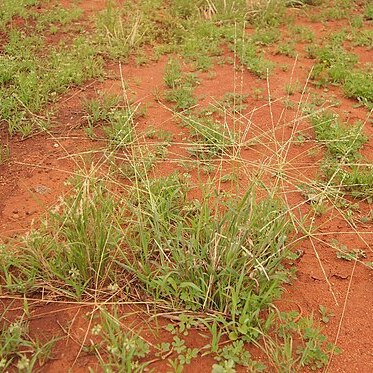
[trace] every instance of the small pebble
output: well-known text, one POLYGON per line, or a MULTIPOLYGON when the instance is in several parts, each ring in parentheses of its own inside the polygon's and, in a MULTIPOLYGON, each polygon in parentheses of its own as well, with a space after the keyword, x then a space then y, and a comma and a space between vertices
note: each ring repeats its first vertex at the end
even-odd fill
POLYGON ((50 192, 50 188, 42 184, 37 184, 39 185, 35 185, 34 188, 33 188, 36 193, 43 195, 48 194, 50 192))

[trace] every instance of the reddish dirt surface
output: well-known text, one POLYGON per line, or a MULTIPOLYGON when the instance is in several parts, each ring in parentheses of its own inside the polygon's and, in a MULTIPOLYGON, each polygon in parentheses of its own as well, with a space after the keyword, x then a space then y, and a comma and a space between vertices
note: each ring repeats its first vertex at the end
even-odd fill
MULTIPOLYGON (((323 326, 328 338, 342 349, 342 354, 333 357, 325 372, 373 372, 373 343, 370 326, 373 321, 373 272, 361 264, 337 259, 335 253, 327 243, 334 238, 352 248, 358 248, 367 251, 367 261, 373 261, 373 238, 372 225, 359 223, 357 219, 351 223, 334 212, 324 217, 316 218, 317 235, 310 239, 301 240, 299 247, 304 253, 297 262, 297 279, 287 287, 278 305, 281 309, 301 309, 303 315, 314 313, 315 319, 319 319, 318 306, 323 305, 335 315, 323 326)), ((108 78, 102 82, 96 81, 88 82, 85 87, 71 90, 57 102, 54 133, 37 135, 28 139, 8 138, 5 128, 1 133, 1 143, 8 144, 11 156, 8 162, 0 166, 0 243, 27 232, 31 226, 37 225, 45 214, 70 189, 64 183, 79 167, 82 153, 100 149, 100 142, 88 141, 81 127, 84 122, 83 99, 96 96, 98 91, 122 94, 119 64, 108 63, 106 69, 108 78)), ((202 106, 221 98, 225 93, 235 91, 249 94, 245 116, 251 121, 250 136, 261 136, 275 129, 277 139, 286 139, 297 131, 313 135, 307 120, 302 118, 291 124, 292 119, 299 118, 296 107, 286 109, 282 102, 286 95, 284 87, 287 82, 299 80, 301 87, 308 84, 311 90, 321 94, 307 80, 313 61, 305 57, 304 44, 298 44, 300 54, 296 63, 293 58, 277 55, 269 57, 280 65, 289 65, 287 72, 278 68, 269 80, 271 97, 274 102, 270 112, 268 102, 267 83, 257 79, 247 71, 237 72, 229 65, 216 66, 213 74, 199 73, 201 83, 195 92, 202 106), (261 88, 261 97, 253 97, 252 86, 261 88)), ((89 318, 94 305, 52 301, 30 300, 30 335, 47 340, 53 336, 61 337, 54 350, 53 359, 42 368, 42 372, 87 372, 88 366, 97 369, 97 363, 91 354, 81 349, 82 344, 88 344, 91 337, 89 331, 94 322, 89 318)), ((185 130, 181 128, 166 104, 158 104, 155 94, 164 90, 163 76, 167 57, 159 60, 140 67, 133 62, 122 66, 123 77, 128 86, 127 92, 134 102, 147 106, 146 116, 138 119, 137 131, 142 132, 150 126, 172 132, 173 140, 166 160, 156 167, 155 174, 166 174, 176 169, 183 170, 177 163, 181 160, 190 160, 186 147, 185 130)), ((285 173, 288 177, 283 187, 290 205, 305 210, 309 209, 295 186, 300 180, 309 180, 315 177, 322 154, 309 155, 308 151, 315 146, 311 141, 289 148, 285 173)), ((240 175, 242 190, 262 160, 272 155, 274 168, 277 149, 268 142, 269 146, 255 145, 243 151, 243 158, 251 170, 240 175)), ((152 344, 172 340, 162 329, 158 334, 142 310, 123 308, 123 314, 129 313, 129 325, 143 329, 142 335, 152 344)), ((337 111, 352 120, 359 119, 365 121, 368 116, 367 110, 355 107, 356 102, 343 97, 340 88, 333 87, 326 93, 336 95, 341 103, 337 111)), ((318 37, 340 28, 346 21, 330 22, 324 25, 308 21, 297 13, 297 23, 311 27, 318 37)), ((195 361, 184 370, 188 372, 208 372, 213 362, 211 358, 207 357, 195 361)), ((90 16, 104 7, 105 2, 101 0, 82 1, 79 5, 90 16)), ((370 140, 364 149, 364 155, 373 162, 373 128, 367 124, 364 129, 370 140)), ((202 347, 207 341, 194 331, 187 339, 189 346, 202 347)), ((372 52, 362 48, 355 48, 354 52, 359 54, 361 63, 372 61, 372 52)), ((155 361, 151 366, 157 372, 169 371, 163 362, 155 361)), ((368 204, 360 203, 360 216, 373 210, 368 204)), ((15 317, 23 303, 16 302, 11 306, 15 317)), ((297 103, 302 98, 299 92, 289 98, 297 103)), ((5 305, 9 304, 9 296, 0 296, 5 305)), ((193 177, 196 181, 201 176, 194 172, 193 177)), ((72 1, 61 1, 67 7, 72 1)), ((161 325, 169 323, 166 318, 161 325)))

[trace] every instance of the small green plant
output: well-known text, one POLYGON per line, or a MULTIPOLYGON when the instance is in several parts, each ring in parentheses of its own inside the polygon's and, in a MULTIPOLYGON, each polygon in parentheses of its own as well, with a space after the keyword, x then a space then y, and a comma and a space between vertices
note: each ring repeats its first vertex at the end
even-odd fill
POLYGON ((248 13, 252 16, 248 18, 253 24, 260 28, 273 27, 278 26, 284 22, 286 9, 286 2, 278 0, 270 0, 269 2, 259 1, 251 2, 247 2, 248 6, 248 13))
POLYGON ((191 87, 177 87, 179 88, 174 88, 165 93, 165 98, 166 100, 174 103, 175 104, 174 108, 178 111, 183 111, 191 109, 191 108, 197 104, 197 101, 193 94, 193 88, 191 87))
POLYGON ((279 39, 281 35, 280 34, 278 29, 276 28, 267 28, 263 29, 258 29, 250 38, 251 42, 252 42, 257 45, 261 45, 266 46, 276 43, 279 39))
POLYGON ((350 250, 349 249, 346 245, 342 244, 337 240, 333 239, 330 244, 336 250, 336 254, 337 258, 348 261, 354 261, 358 260, 365 259, 367 256, 366 252, 360 249, 356 249, 350 250))
POLYGON ((350 37, 353 46, 360 46, 367 47, 368 50, 371 50, 373 47, 373 30, 369 29, 362 29, 352 33, 350 37))
POLYGON ((115 110, 110 116, 108 123, 103 128, 104 131, 108 138, 109 144, 113 147, 117 148, 124 147, 132 143, 135 135, 134 130, 134 118, 136 114, 136 110, 130 109, 125 109, 115 110))
POLYGON ((357 62, 357 56, 344 50, 343 46, 335 45, 326 45, 325 47, 315 48, 314 55, 317 59, 317 63, 312 72, 312 78, 317 80, 322 85, 328 84, 329 82, 334 83, 343 83, 357 62))
POLYGON ((83 12, 79 7, 73 6, 67 9, 58 4, 54 4, 46 10, 39 12, 31 12, 30 16, 35 19, 36 23, 36 29, 40 32, 47 30, 49 28, 50 33, 53 33, 53 27, 57 27, 60 28, 78 20, 81 16, 83 12))
POLYGON ((351 26, 355 28, 359 28, 363 27, 364 21, 363 17, 361 15, 357 15, 357 16, 352 17, 350 23, 351 21, 351 26))
POLYGON ((245 348, 244 342, 242 340, 238 340, 226 345, 222 348, 218 349, 216 354, 215 359, 218 363, 213 366, 212 372, 216 373, 223 372, 234 372, 237 365, 243 366, 253 372, 263 372, 267 369, 266 365, 260 362, 256 361, 252 359, 251 355, 245 348))
POLYGON ((257 47, 251 42, 247 41, 245 42, 240 42, 237 46, 237 50, 236 52, 241 61, 242 65, 244 66, 254 74, 260 78, 265 79, 271 72, 274 67, 274 63, 264 57, 264 54, 258 51, 257 47))
POLYGON ((369 20, 373 20, 373 6, 372 4, 368 2, 365 6, 364 9, 364 15, 365 19, 369 20))
POLYGON ((254 85, 252 92, 252 96, 257 100, 263 99, 264 97, 263 92, 264 94, 264 89, 260 87, 255 87, 254 85))
POLYGON ((339 117, 331 112, 325 111, 310 117, 315 130, 317 140, 324 143, 327 148, 330 155, 335 158, 349 160, 358 158, 359 154, 358 151, 362 148, 363 144, 367 141, 367 137, 362 133, 363 126, 361 122, 357 122, 353 125, 343 124, 339 117))
POLYGON ((247 108, 247 104, 245 103, 247 99, 248 95, 244 94, 229 92, 224 95, 223 99, 218 102, 219 106, 224 110, 228 110, 232 112, 233 113, 240 113, 247 108))
POLYGON ((7 318, 7 309, 4 310, 1 316, 2 323, 0 331, 0 369, 5 372, 11 369, 22 371, 31 372, 38 367, 42 366, 50 358, 51 350, 56 340, 51 340, 43 345, 38 341, 33 340, 29 335, 29 325, 25 320, 25 315, 11 322, 7 318))
POLYGON ((281 43, 277 45, 277 48, 276 53, 290 57, 296 57, 297 52, 296 54, 295 43, 293 42, 288 42, 284 43, 281 43))
POLYGON ((136 333, 128 326, 125 317, 121 317, 117 308, 115 307, 111 311, 101 308, 100 317, 101 323, 94 326, 91 331, 94 336, 98 335, 100 338, 100 342, 94 345, 94 349, 104 371, 116 371, 125 373, 136 372, 142 372, 148 364, 142 360, 148 356, 150 349, 150 344, 138 334, 140 331, 136 333))
POLYGON ((165 68, 164 83, 171 89, 166 92, 164 96, 166 100, 175 103, 175 110, 180 111, 187 110, 193 107, 197 102, 196 98, 193 96, 193 92, 194 86, 198 84, 198 80, 194 74, 182 73, 180 62, 174 59, 170 59, 165 68))
POLYGON ((170 59, 167 64, 165 68, 165 70, 164 81, 167 87, 171 88, 175 88, 180 86, 183 82, 183 74, 181 69, 181 65, 179 61, 174 59, 170 59))
POLYGON ((87 119, 89 127, 93 127, 100 123, 109 122, 112 114, 119 104, 121 99, 118 96, 102 94, 98 94, 100 95, 96 98, 84 100, 84 107, 87 113, 87 119))
POLYGON ((0 165, 4 163, 8 160, 10 156, 10 152, 8 146, 4 145, 3 146, 0 142, 0 165))
POLYGON ((227 124, 222 124, 207 117, 185 116, 183 119, 183 124, 190 128, 193 137, 201 141, 189 148, 190 152, 200 158, 209 158, 220 155, 231 153, 238 144, 238 138, 234 132, 230 130, 227 124))
POLYGON ((30 36, 16 29, 12 29, 9 33, 9 39, 0 58, 0 97, 2 104, 0 111, 0 118, 8 123, 9 133, 14 134, 19 132, 26 136, 36 129, 45 129, 45 121, 41 121, 38 112, 47 104, 55 100, 58 95, 73 85, 80 84, 87 79, 101 74, 102 60, 97 56, 96 52, 86 40, 80 37, 71 43, 68 48, 62 43, 58 46, 50 48, 46 57, 38 56, 45 47, 43 39, 34 35, 30 36), (84 65, 80 62, 84 60, 84 65))
POLYGON ((134 14, 134 5, 128 4, 121 8, 112 1, 110 0, 107 4, 106 8, 98 14, 96 27, 97 27, 96 43, 101 52, 105 53, 112 58, 125 60, 129 57, 130 53, 134 51, 144 43, 143 37, 145 32, 142 17, 138 14, 128 18, 128 14, 134 14))
POLYGON ((289 27, 289 31, 294 35, 296 41, 299 42, 313 42, 315 38, 315 35, 312 29, 308 27, 304 26, 295 26, 295 25, 289 27))
POLYGON ((88 126, 86 130, 89 136, 94 138, 94 128, 100 124, 103 126, 103 130, 107 137, 111 146, 118 148, 126 146, 132 142, 134 138, 134 118, 141 115, 139 107, 135 108, 125 108, 119 104, 121 100, 118 96, 100 95, 99 97, 85 101, 85 107, 87 114, 87 118, 88 126))
POLYGON ((173 137, 173 133, 169 131, 163 129, 159 129, 155 127, 149 126, 147 131, 145 134, 146 137, 150 139, 156 139, 163 142, 168 143, 169 143, 172 141, 173 137))
POLYGON ((272 322, 278 329, 277 337, 271 338, 266 335, 264 336, 267 356, 271 357, 276 367, 282 367, 287 370, 298 371, 307 367, 313 370, 317 370, 326 366, 329 360, 329 354, 333 351, 334 355, 341 352, 335 345, 326 341, 326 336, 321 332, 321 328, 315 324, 313 316, 301 316, 298 312, 292 311, 287 313, 271 314, 272 322), (301 337, 300 343, 295 346, 294 342, 299 338, 297 337, 301 337))
POLYGON ((358 71, 354 71, 346 77, 344 82, 343 87, 345 93, 348 97, 352 97, 357 99, 364 104, 369 108, 373 108, 373 73, 369 72, 358 71))
POLYGON ((334 314, 328 311, 326 307, 322 305, 319 305, 319 312, 321 320, 323 323, 327 323, 331 320, 329 319, 334 316, 334 314))
POLYGON ((290 96, 295 94, 297 92, 301 92, 302 90, 302 88, 299 82, 300 81, 295 81, 297 82, 287 83, 285 86, 285 90, 286 94, 290 96))

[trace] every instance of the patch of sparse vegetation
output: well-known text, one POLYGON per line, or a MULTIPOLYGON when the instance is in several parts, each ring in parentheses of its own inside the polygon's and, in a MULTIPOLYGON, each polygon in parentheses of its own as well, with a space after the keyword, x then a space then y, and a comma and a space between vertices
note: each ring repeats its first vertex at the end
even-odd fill
POLYGON ((20 317, 12 321, 7 319, 7 315, 10 307, 6 307, 1 316, 2 323, 0 331, 0 368, 4 371, 11 369, 30 372, 43 366, 46 361, 50 359, 51 350, 56 340, 52 340, 44 344, 39 341, 32 339, 29 334, 29 322, 27 322, 27 315, 24 314, 20 317))
POLYGON ((198 158, 210 158, 216 156, 221 156, 227 153, 231 153, 234 147, 239 145, 237 135, 230 130, 226 123, 222 124, 209 118, 202 118, 194 116, 185 116, 183 119, 183 124, 190 128, 192 136, 197 140, 196 144, 189 147, 189 151, 198 158))
POLYGON ((268 74, 270 74, 275 65, 274 63, 269 60, 265 58, 263 52, 259 52, 257 47, 253 44, 247 41, 248 42, 242 42, 238 44, 236 52, 243 66, 245 67, 258 77, 262 79, 266 78, 268 74))
MULTIPOLYGON (((370 109, 373 101, 371 67, 362 67, 350 46, 371 47, 371 32, 364 27, 371 18, 369 5, 350 21, 351 25, 306 48, 315 62, 311 80, 317 87, 302 86, 293 74, 288 84, 272 89, 269 76, 276 66, 270 59, 275 52, 295 59, 291 75, 296 69, 298 43, 313 43, 317 37, 310 27, 289 25, 286 37, 280 27, 299 8, 312 12, 310 6, 321 5, 321 12, 314 11, 323 20, 342 19, 357 9, 353 0, 335 0, 330 8, 316 0, 222 1, 176 0, 170 3, 158 0, 120 3, 108 1, 85 36, 74 38, 67 28, 84 14, 78 7, 64 8, 52 3, 45 8, 38 0, 5 1, 0 13, 0 27, 6 41, 0 54, 0 118, 13 134, 29 135, 37 129, 51 128, 51 114, 42 115, 45 108, 69 88, 101 75, 104 61, 118 62, 123 95, 97 94, 95 82, 78 92, 91 98, 82 100, 80 108, 85 112, 78 124, 85 123, 86 134, 101 148, 70 156, 80 168, 66 184, 70 191, 27 233, 7 239, 0 247, 0 288, 2 295, 23 298, 26 311, 28 298, 45 301, 80 303, 91 310, 82 317, 90 319, 83 342, 79 341, 82 351, 94 354, 103 371, 141 372, 160 362, 176 372, 186 371, 193 360, 210 354, 216 360, 211 372, 234 372, 244 366, 248 371, 295 371, 325 369, 338 348, 327 341, 315 319, 300 312, 281 312, 275 301, 282 295, 282 286, 295 276, 294 262, 303 255, 297 244, 302 239, 312 240, 320 215, 331 220, 334 209, 350 224, 372 224, 370 214, 357 218, 359 207, 350 202, 352 196, 370 202, 373 198, 373 167, 363 158, 361 150, 368 139, 362 122, 348 123, 323 107, 339 105, 331 91, 320 92, 320 87, 332 84, 370 109), (163 77, 144 95, 127 94, 126 62, 136 69, 156 59, 165 68, 163 77), (219 90, 218 98, 199 102, 198 84, 219 84, 219 73, 230 67, 235 87, 219 90), (307 169, 316 166, 297 162, 301 158, 323 156, 316 180, 309 179, 307 169), (149 106, 161 105, 170 112, 168 117, 153 115, 140 120, 149 106), (206 339, 205 346, 192 347, 186 335, 197 332, 206 339), (288 191, 299 191, 306 200, 294 206, 288 201, 288 191), (304 172, 307 180, 298 187, 301 177, 290 174, 288 168, 304 172), (57 33, 62 43, 46 44, 46 37, 57 33), (138 312, 146 315, 146 323, 132 323, 138 312), (258 125, 255 121, 258 110, 269 109, 258 125), (260 351, 261 359, 247 349, 251 343, 260 351), (164 106, 162 100, 173 103, 173 109, 164 106), (309 118, 312 126, 302 127, 309 118), (150 342, 160 336, 160 344, 150 342), (150 328, 155 332, 148 341, 150 328), (298 93, 291 102, 288 96, 298 93)), ((5 312, 0 346, 0 368, 30 371, 41 367, 49 355, 52 341, 43 346, 29 337, 26 320, 7 322, 5 312)), ((340 259, 362 262, 365 251, 332 246, 340 259)), ((9 158, 9 148, 0 145, 0 165, 9 158)), ((330 314, 320 305, 321 322, 327 323, 330 314)), ((291 70, 291 63, 278 66, 284 71, 291 70)), ((142 77, 132 81, 141 88, 142 77)), ((118 72, 113 67, 108 78, 118 72)))

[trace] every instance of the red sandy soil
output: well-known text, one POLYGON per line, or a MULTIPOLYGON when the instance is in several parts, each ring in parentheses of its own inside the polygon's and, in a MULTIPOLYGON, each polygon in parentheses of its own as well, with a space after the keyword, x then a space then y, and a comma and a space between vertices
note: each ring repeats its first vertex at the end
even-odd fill
MULTIPOLYGON (((324 327, 326 335, 344 351, 341 355, 333 357, 327 370, 331 372, 373 372, 373 341, 370 327, 373 321, 373 275, 371 269, 357 263, 340 260, 326 243, 335 237, 349 247, 362 249, 367 252, 367 261, 372 261, 373 234, 372 225, 355 222, 349 223, 334 211, 332 216, 316 218, 320 240, 302 240, 299 245, 304 253, 297 262, 297 278, 292 284, 285 287, 285 292, 277 305, 283 310, 300 309, 303 315, 314 314, 317 320, 319 305, 324 305, 334 315, 324 327)), ((81 127, 84 122, 83 99, 97 95, 98 90, 119 94, 122 90, 118 64, 107 63, 107 78, 104 82, 90 81, 83 87, 72 89, 60 99, 56 106, 55 128, 49 134, 39 134, 27 139, 9 138, 4 125, 1 131, 1 142, 9 145, 11 157, 10 161, 0 166, 0 242, 28 231, 32 225, 36 225, 45 214, 58 200, 59 196, 69 192, 65 182, 81 164, 79 154, 100 147, 100 142, 88 141, 81 127)), ((94 370, 96 362, 92 355, 81 350, 81 345, 93 337, 87 332, 94 323, 88 315, 95 305, 34 300, 30 302, 30 326, 32 336, 47 340, 53 336, 60 336, 53 354, 54 359, 42 368, 42 372, 87 372, 90 365, 94 370)), ((288 138, 294 129, 313 135, 307 120, 301 120, 293 125, 283 125, 295 118, 297 108, 285 110, 281 99, 272 105, 273 125, 268 104, 267 83, 257 79, 247 71, 235 72, 232 65, 216 65, 214 77, 204 73, 198 74, 201 82, 195 93, 200 99, 199 104, 203 106, 234 90, 248 94, 246 114, 252 121, 251 134, 257 135, 278 125, 278 138, 288 138), (252 86, 263 88, 263 98, 253 98, 252 86), (282 114, 284 119, 277 123, 282 114), (255 107, 259 109, 249 114, 255 107)), ((171 160, 190 159, 186 150, 184 129, 180 127, 168 107, 157 102, 153 92, 166 89, 163 82, 164 68, 167 58, 163 57, 158 61, 139 67, 133 62, 122 66, 124 78, 129 87, 128 91, 135 101, 147 106, 146 117, 138 119, 137 131, 141 132, 150 126, 171 131, 174 137, 167 158, 155 171, 159 174, 165 174, 175 169, 184 170, 171 160)), ((306 58, 303 44, 298 46, 300 56, 294 66, 294 59, 278 55, 269 56, 280 65, 289 64, 288 72, 278 68, 269 80, 272 101, 286 97, 284 88, 286 83, 298 80, 303 87, 306 83, 313 61, 306 58)), ((288 163, 285 172, 300 181, 313 179, 318 169, 317 161, 321 160, 322 152, 311 157, 306 151, 315 146, 311 141, 290 148, 287 157, 288 163)), ((332 87, 327 94, 335 94, 341 102, 338 112, 347 116, 352 120, 359 119, 365 121, 368 114, 366 109, 355 107, 356 102, 343 97, 341 89, 332 87)), ((149 322, 140 309, 136 314, 129 317, 129 322, 141 326, 143 336, 154 344, 164 340, 169 341, 171 337, 164 332, 155 335, 151 329, 153 324, 144 329, 149 322)), ((258 145, 243 151, 242 157, 255 168, 255 162, 259 162, 271 154, 276 155, 276 149, 269 150, 258 145)), ((298 14, 296 23, 309 25, 319 37, 332 30, 337 30, 344 21, 330 22, 325 26, 307 21, 305 17, 298 14)), ((299 205, 301 209, 307 209, 303 198, 291 182, 283 185, 290 205, 299 205)), ((208 372, 213 362, 211 358, 200 358, 185 368, 186 372, 208 372)), ((83 8, 88 17, 104 7, 106 1, 100 0, 82 1, 79 6, 83 8)), ((364 129, 370 140, 364 150, 366 156, 373 162, 373 128, 367 124, 364 129)), ((187 338, 189 346, 201 346, 207 342, 196 332, 187 338)), ((372 60, 372 52, 362 48, 357 48, 353 51, 359 54, 362 62, 372 60)), ((164 363, 155 362, 151 367, 156 371, 168 371, 164 363)), ((360 203, 361 215, 371 212, 371 206, 360 203)), ((243 189, 250 176, 243 173, 241 183, 243 189)), ((297 92, 291 99, 297 102, 302 98, 297 92)), ((5 305, 10 303, 6 296, 0 296, 5 305)), ((123 308, 123 312, 133 313, 136 309, 123 308)), ((321 94, 318 90, 310 84, 310 89, 321 94)), ((69 5, 71 1, 62 1, 62 5, 69 5)), ((14 315, 21 311, 14 308, 14 315)))

